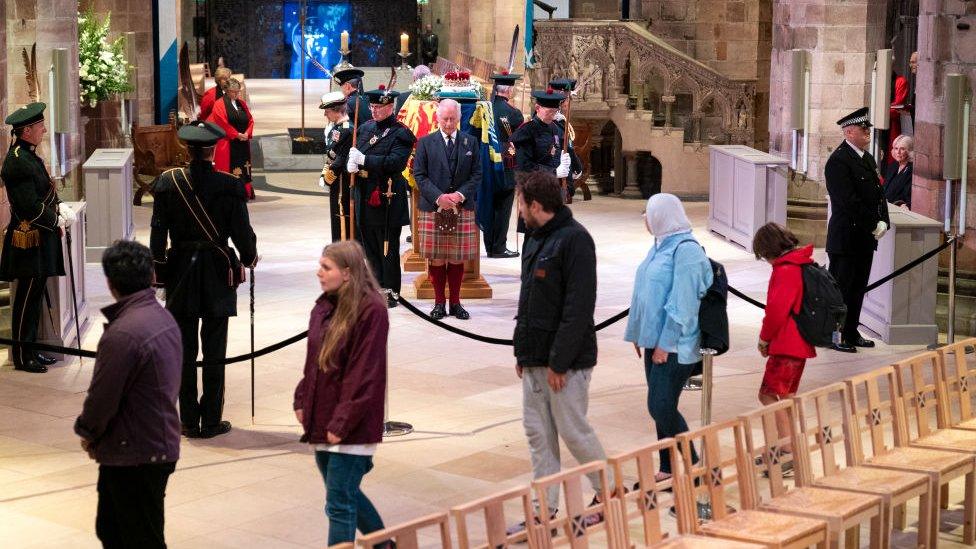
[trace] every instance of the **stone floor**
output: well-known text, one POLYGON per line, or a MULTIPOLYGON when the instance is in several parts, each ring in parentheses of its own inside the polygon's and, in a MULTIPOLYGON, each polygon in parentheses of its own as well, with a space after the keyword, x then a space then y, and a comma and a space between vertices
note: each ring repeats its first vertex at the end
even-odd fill
MULTIPOLYGON (((414 433, 382 443, 363 486, 389 526, 530 481, 530 467, 520 412, 521 386, 514 373, 511 348, 476 342, 433 327, 400 307, 390 312, 389 419, 413 423, 414 433)), ((236 425, 231 434, 210 440, 183 440, 182 457, 168 488, 166 532, 170 547, 211 549, 248 546, 267 548, 324 547, 328 525, 323 513, 324 490, 309 448, 298 442, 299 429, 292 412, 292 393, 302 371, 305 347, 298 343, 255 361, 255 412, 252 423, 249 364, 228 366, 225 417, 236 425)), ((3 547, 98 547, 94 532, 97 468, 81 450, 72 429, 91 376, 92 360, 59 364, 44 376, 15 372, 8 365, 0 369, 0 540, 3 547)), ((316 173, 261 174, 282 193, 261 190, 250 208, 262 259, 256 273, 256 341, 260 348, 304 330, 318 288, 315 276, 319 251, 329 238, 326 197, 293 192, 316 191, 316 173)), ((610 455, 655 440, 646 409, 644 371, 630 344, 622 341, 623 321, 599 332, 599 362, 593 375, 589 416, 610 455)), ((634 271, 653 241, 643 228, 641 202, 598 197, 573 205, 574 214, 593 232, 599 255, 597 322, 629 306, 634 271)), ((754 349, 762 312, 740 300, 729 298, 734 350, 716 360, 713 420, 723 420, 754 409, 763 362, 754 349)), ((481 334, 510 338, 518 288, 519 260, 482 260, 482 271, 494 290, 494 299, 466 303, 473 319, 450 322, 481 334)), ((706 204, 689 204, 688 211, 710 256, 726 265, 732 286, 763 299, 770 267, 705 230, 706 204)), ((914 354, 920 348, 883 346, 853 355, 825 351, 809 362, 800 391, 815 388, 914 354)), ((249 337, 247 286, 239 290, 240 315, 230 321, 229 356, 247 352, 249 337)), ((962 488, 957 481, 952 488, 953 505, 943 516, 942 546, 959 544, 962 488)), ((97 264, 88 264, 87 285, 95 309, 111 302, 97 264)), ((700 393, 686 393, 680 407, 693 428, 699 425, 700 393)), ((138 240, 147 242, 151 200, 135 210, 138 240)), ((97 317, 83 340, 85 348, 94 348, 102 330, 97 317)), ((909 547, 913 535, 896 534, 895 545, 909 547)), ((412 300, 412 274, 406 275, 404 296, 412 300)), ((566 451, 564 464, 574 463, 566 451)))

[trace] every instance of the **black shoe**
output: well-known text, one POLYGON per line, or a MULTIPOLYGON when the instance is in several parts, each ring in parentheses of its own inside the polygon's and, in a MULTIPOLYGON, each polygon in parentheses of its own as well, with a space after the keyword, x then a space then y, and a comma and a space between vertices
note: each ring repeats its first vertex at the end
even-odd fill
POLYGON ((230 421, 221 421, 215 426, 211 426, 203 427, 200 431, 200 438, 209 439, 230 432, 232 428, 230 421))
POLYGON ((32 373, 46 373, 48 370, 47 366, 41 364, 35 360, 31 359, 21 364, 15 364, 14 368, 17 370, 32 373))
POLYGON ((48 366, 55 364, 58 360, 52 357, 47 356, 37 352, 36 357, 36 361, 40 364, 48 366))
POLYGON ((406 238, 406 243, 412 243, 412 235, 408 235, 406 238))
POLYGON ((519 257, 520 253, 515 251, 509 250, 505 250, 505 251, 499 254, 497 254, 498 257, 503 258, 512 258, 519 257))
POLYGON ((875 347, 875 342, 873 341, 859 336, 856 341, 850 343, 855 347, 867 348, 871 348, 875 347))
POLYGON ((460 320, 465 320, 470 319, 470 315, 463 307, 459 302, 455 304, 450 304, 450 315, 455 317, 460 320))
POLYGON ((199 427, 183 425, 181 425, 181 434, 187 438, 201 438, 201 431, 199 427))
POLYGON ((847 353, 856 353, 857 349, 853 346, 846 343, 835 343, 837 344, 832 344, 830 348, 836 351, 847 353))
POLYGON ((443 303, 436 303, 430 313, 430 318, 437 320, 443 319, 446 315, 445 304, 443 303))

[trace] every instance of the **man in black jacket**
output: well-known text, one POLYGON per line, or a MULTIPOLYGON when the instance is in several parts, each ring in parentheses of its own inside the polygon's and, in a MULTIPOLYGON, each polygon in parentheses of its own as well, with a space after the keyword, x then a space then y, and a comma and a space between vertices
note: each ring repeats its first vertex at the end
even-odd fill
POLYGON ((829 270, 839 285, 848 310, 841 341, 832 345, 835 350, 853 353, 860 347, 871 348, 875 342, 864 338, 858 332, 859 318, 877 244, 890 226, 888 210, 879 181, 880 175, 874 158, 867 150, 870 143, 870 127, 868 108, 864 107, 837 121, 843 129, 845 140, 830 156, 825 166, 825 179, 830 201, 830 218, 828 222, 826 249, 829 259, 829 270))
POLYGON ((434 33, 430 24, 426 25, 426 31, 421 39, 421 57, 423 64, 431 67, 437 62, 439 41, 438 35, 434 33))
MULTIPOLYGON (((559 442, 560 437, 580 464, 605 459, 605 452, 587 418, 588 387, 597 357, 597 346, 593 318, 596 295, 596 258, 594 241, 584 227, 573 219, 570 209, 564 206, 559 181, 551 174, 541 170, 527 175, 518 185, 517 197, 526 226, 531 230, 526 239, 522 262, 521 286, 514 338, 516 372, 523 382, 523 423, 529 443, 534 479, 557 473, 560 469, 559 442)), ((558 499, 558 486, 548 492, 549 512, 554 512, 558 499)), ((600 478, 591 474, 590 479, 594 489, 599 489, 600 478)), ((590 524, 602 517, 591 515, 585 519, 590 524)))

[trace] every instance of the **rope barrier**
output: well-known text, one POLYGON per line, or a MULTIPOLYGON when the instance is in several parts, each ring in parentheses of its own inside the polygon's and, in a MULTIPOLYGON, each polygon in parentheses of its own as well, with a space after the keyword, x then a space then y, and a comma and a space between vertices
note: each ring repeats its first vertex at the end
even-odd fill
MULTIPOLYGON (((415 315, 441 328, 456 334, 489 344, 513 346, 513 340, 480 335, 451 325, 432 318, 400 295, 396 300, 415 315)), ((272 353, 306 338, 309 332, 304 331, 291 337, 260 349, 252 353, 243 354, 217 361, 196 361, 196 367, 223 366, 246 361, 272 353)), ((34 342, 23 342, 13 339, 0 337, 0 345, 18 345, 31 349, 87 358, 97 358, 97 353, 93 351, 34 342)), ((952 236, 938 247, 926 253, 884 277, 867 286, 865 292, 871 291, 912 269, 941 252, 956 241, 958 237, 952 236)), ((595 325, 595 331, 600 331, 627 317, 630 312, 629 308, 595 325)), ((729 293, 761 309, 765 309, 765 304, 746 295, 732 286, 728 286, 729 293)))

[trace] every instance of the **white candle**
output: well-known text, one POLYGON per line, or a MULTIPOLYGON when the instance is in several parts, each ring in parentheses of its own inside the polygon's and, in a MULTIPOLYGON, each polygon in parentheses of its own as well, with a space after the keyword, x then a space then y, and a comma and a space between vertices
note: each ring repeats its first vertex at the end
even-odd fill
POLYGON ((343 30, 340 35, 340 51, 344 52, 349 50, 349 35, 348 31, 343 30))
POLYGON ((406 33, 402 33, 400 37, 401 53, 406 56, 409 52, 408 45, 409 41, 409 37, 406 33))

